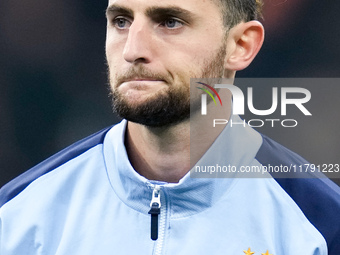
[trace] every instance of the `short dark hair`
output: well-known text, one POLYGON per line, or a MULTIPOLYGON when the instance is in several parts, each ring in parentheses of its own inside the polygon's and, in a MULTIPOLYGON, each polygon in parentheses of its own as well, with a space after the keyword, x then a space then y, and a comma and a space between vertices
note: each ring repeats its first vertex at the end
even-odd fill
POLYGON ((253 20, 257 20, 262 17, 263 0, 218 0, 221 5, 223 13, 223 20, 227 29, 231 28, 239 23, 243 21, 245 22, 253 20))

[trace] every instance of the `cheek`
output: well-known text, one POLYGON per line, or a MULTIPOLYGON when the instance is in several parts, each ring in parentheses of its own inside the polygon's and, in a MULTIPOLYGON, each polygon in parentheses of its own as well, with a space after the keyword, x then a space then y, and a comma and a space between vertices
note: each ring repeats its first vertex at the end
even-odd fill
POLYGON ((179 46, 176 50, 167 50, 167 58, 169 59, 169 63, 173 63, 173 67, 178 70, 178 72, 182 73, 186 73, 190 75, 198 74, 204 67, 206 60, 211 58, 217 50, 214 46, 216 47, 216 43, 210 45, 203 43, 193 43, 184 43, 179 46))
POLYGON ((114 44, 107 44, 106 47, 106 57, 108 68, 108 72, 111 85, 112 88, 115 83, 116 79, 116 78, 121 72, 122 74, 122 69, 123 63, 121 55, 117 49, 114 44))
POLYGON ((111 32, 107 32, 107 35, 105 47, 106 53, 106 57, 109 63, 116 63, 123 59, 123 52, 125 44, 125 39, 120 37, 114 36, 111 32))
POLYGON ((204 67, 204 60, 199 57, 193 56, 185 56, 187 57, 182 57, 177 60, 179 61, 174 61, 172 65, 169 69, 170 69, 172 74, 174 77, 178 77, 181 81, 188 83, 190 82, 190 78, 203 78, 198 76, 202 75, 201 74, 204 67))

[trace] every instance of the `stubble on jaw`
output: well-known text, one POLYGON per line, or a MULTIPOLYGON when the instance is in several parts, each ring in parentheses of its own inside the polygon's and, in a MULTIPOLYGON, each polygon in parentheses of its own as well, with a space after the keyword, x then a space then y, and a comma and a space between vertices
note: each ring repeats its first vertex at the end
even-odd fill
MULTIPOLYGON (((175 86, 171 73, 163 74, 153 72, 147 69, 141 64, 137 66, 132 66, 126 73, 112 77, 108 66, 108 75, 112 100, 112 106, 114 111, 121 117, 129 121, 141 124, 150 127, 161 127, 174 125, 190 118, 190 89, 190 80, 181 79, 175 86), (127 95, 122 94, 119 89, 119 85, 123 82, 135 77, 142 78, 142 77, 151 78, 164 81, 169 86, 165 89, 162 89, 150 96, 142 102, 132 102, 127 95)), ((221 46, 217 51, 212 58, 202 61, 202 67, 201 72, 196 74, 190 72, 190 78, 202 78, 206 79, 213 78, 219 78, 223 77, 224 71, 224 63, 226 55, 226 45, 224 41, 221 46)))

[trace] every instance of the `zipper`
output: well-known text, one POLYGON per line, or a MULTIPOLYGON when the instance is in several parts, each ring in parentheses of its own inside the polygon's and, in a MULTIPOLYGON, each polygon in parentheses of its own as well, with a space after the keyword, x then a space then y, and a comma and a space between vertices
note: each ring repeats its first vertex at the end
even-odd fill
POLYGON ((152 199, 150 205, 150 209, 148 213, 151 214, 151 238, 154 242, 155 241, 158 239, 158 224, 159 226, 158 217, 159 215, 161 210, 160 191, 160 187, 159 185, 155 185, 153 190, 152 199))
MULTIPOLYGON (((151 239, 154 241, 158 240, 157 241, 156 246, 154 252, 155 255, 161 255, 164 241, 166 224, 166 219, 167 211, 166 200, 163 195, 161 199, 161 186, 159 185, 152 185, 153 189, 152 199, 151 200, 149 214, 151 214, 151 239), (163 204, 163 206, 161 206, 161 205, 161 200, 163 204)), ((163 194, 164 195, 164 191, 163 194)))

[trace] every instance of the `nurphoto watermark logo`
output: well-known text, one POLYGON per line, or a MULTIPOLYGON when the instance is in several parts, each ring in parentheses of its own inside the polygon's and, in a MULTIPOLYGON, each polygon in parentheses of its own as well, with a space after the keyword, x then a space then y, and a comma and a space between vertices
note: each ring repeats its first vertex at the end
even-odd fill
POLYGON ((338 132, 340 121, 338 110, 340 106, 340 78, 236 78, 235 80, 218 78, 191 78, 190 83, 190 163, 191 167, 190 176, 194 178, 323 178, 325 175, 331 178, 340 178, 340 167, 338 153, 340 146, 338 132), (280 144, 301 155, 306 161, 291 156, 280 144), (260 162, 260 158, 265 159, 260 162))
MULTIPOLYGON (((216 107, 223 107, 223 99, 221 99, 219 92, 227 89, 232 96, 232 102, 225 102, 225 105, 229 106, 232 110, 232 115, 244 116, 246 110, 257 117, 252 119, 244 120, 241 122, 233 122, 233 119, 213 118, 213 126, 230 124, 230 126, 237 125, 256 127, 262 127, 267 124, 272 127, 279 125, 283 127, 296 127, 298 124, 298 120, 291 118, 287 118, 287 106, 291 105, 300 111, 305 116, 312 116, 312 114, 305 105, 307 103, 311 100, 311 93, 308 89, 301 87, 271 87, 271 93, 270 97, 266 96, 262 96, 261 98, 254 98, 254 87, 248 87, 243 89, 245 93, 238 86, 231 84, 217 84, 211 85, 201 82, 196 82, 199 86, 195 87, 205 92, 201 94, 201 115, 203 116, 208 114, 208 95, 214 103, 216 107), (271 107, 264 109, 259 109, 254 106, 254 101, 257 100, 266 101, 271 102, 271 107), (270 118, 269 116, 277 112, 278 110, 281 118, 270 118), (218 98, 219 104, 216 102, 218 98)), ((215 110, 211 106, 209 110, 215 110)))

